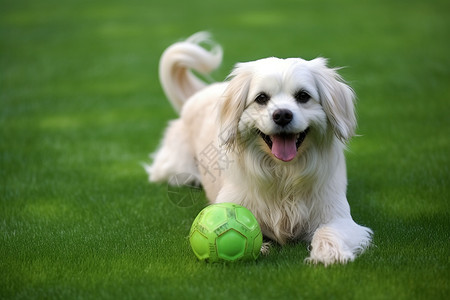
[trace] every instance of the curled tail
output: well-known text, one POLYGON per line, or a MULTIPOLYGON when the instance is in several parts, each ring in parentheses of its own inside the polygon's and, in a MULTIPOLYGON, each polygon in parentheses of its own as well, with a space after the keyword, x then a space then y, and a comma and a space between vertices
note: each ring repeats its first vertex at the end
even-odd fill
POLYGON ((188 98, 207 85, 204 81, 197 77, 192 71, 196 71, 200 74, 208 74, 219 66, 222 60, 222 47, 211 43, 209 33, 205 32, 200 32, 193 35, 184 41, 176 43, 166 49, 161 58, 159 66, 159 75, 162 88, 176 111, 180 112, 182 107, 188 98), (213 47, 209 51, 199 45, 203 43, 211 44, 213 47))

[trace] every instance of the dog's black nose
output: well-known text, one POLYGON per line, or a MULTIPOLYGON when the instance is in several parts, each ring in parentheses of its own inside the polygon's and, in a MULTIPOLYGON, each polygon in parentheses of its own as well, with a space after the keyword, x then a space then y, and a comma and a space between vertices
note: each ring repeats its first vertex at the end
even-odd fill
POLYGON ((286 109, 278 109, 276 110, 275 110, 272 117, 273 117, 273 121, 277 124, 283 127, 287 125, 291 122, 293 118, 293 114, 290 110, 286 109))

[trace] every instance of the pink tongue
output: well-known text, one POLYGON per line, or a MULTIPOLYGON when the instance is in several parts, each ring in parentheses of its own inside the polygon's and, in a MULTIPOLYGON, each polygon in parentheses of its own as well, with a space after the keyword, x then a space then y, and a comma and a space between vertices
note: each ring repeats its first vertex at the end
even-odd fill
POLYGON ((296 136, 294 135, 274 135, 270 137, 272 141, 272 154, 279 159, 286 162, 291 160, 297 155, 296 136))

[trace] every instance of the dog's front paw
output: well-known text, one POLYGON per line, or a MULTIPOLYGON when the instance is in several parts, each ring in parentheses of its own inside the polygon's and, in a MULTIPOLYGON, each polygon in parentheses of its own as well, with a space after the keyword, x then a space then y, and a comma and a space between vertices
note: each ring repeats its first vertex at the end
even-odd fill
POLYGON ((263 242, 261 248, 260 253, 265 256, 269 254, 270 253, 270 249, 272 244, 271 242, 263 242))
POLYGON ((335 231, 331 228, 327 227, 323 227, 318 229, 315 233, 311 243, 310 250, 310 256, 304 260, 306 263, 315 264, 321 263, 327 266, 336 263, 340 263, 344 264, 355 259, 356 255, 349 249, 345 246, 343 241, 338 238, 335 231))

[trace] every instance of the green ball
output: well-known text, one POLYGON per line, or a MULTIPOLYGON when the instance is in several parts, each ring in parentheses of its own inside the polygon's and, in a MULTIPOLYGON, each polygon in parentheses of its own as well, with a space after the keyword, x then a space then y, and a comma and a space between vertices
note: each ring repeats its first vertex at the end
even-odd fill
POLYGON ((221 203, 208 206, 201 211, 193 222, 189 235, 189 239, 193 252, 199 260, 211 262, 246 260, 256 260, 260 253, 262 242, 262 233, 259 225, 253 214, 246 208, 240 205, 232 203, 221 203))

